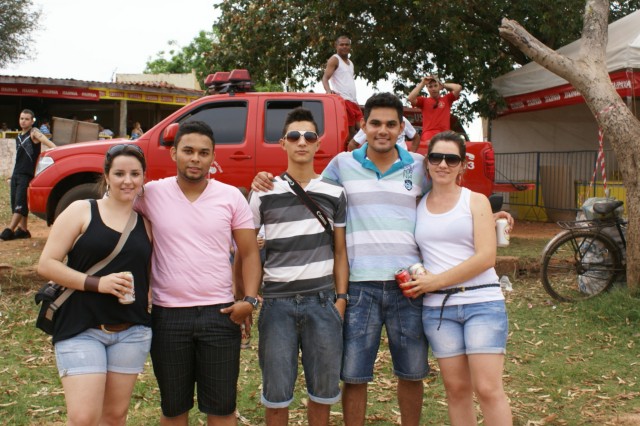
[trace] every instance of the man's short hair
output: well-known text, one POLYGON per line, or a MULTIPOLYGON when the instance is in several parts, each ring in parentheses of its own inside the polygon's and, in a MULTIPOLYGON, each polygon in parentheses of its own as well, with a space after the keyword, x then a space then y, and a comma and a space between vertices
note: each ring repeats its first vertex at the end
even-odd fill
POLYGON ((216 148, 215 147, 215 141, 213 131, 211 127, 206 123, 202 121, 195 120, 193 121, 187 121, 181 124, 175 138, 174 146, 177 147, 183 135, 195 133, 203 135, 209 137, 212 143, 212 149, 216 148))
POLYGON ((350 41, 351 41, 351 38, 349 36, 345 35, 341 35, 337 37, 335 41, 335 44, 338 44, 338 41, 342 39, 346 39, 350 41))
POLYGON ((282 132, 283 136, 287 133, 288 126, 294 122, 298 122, 302 121, 311 122, 315 128, 316 134, 318 131, 318 126, 315 120, 311 111, 305 108, 301 107, 297 107, 292 110, 287 114, 282 132))
POLYGON ((403 107, 402 103, 397 96, 391 93, 386 92, 375 94, 368 99, 365 104, 364 109, 364 116, 365 122, 367 121, 369 116, 372 109, 377 108, 391 108, 395 109, 398 113, 398 118, 402 123, 403 111, 403 107))
POLYGON ((35 114, 32 110, 28 109, 23 109, 21 112, 21 114, 27 114, 29 115, 33 118, 35 118, 35 114))

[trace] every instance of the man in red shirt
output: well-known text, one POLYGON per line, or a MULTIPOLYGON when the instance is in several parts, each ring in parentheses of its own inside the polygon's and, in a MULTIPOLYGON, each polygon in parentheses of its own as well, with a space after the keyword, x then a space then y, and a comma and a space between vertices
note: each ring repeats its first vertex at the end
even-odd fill
POLYGON ((428 75, 415 87, 409 95, 408 99, 412 106, 420 108, 423 116, 421 142, 421 146, 427 144, 434 135, 446 130, 450 130, 451 105, 457 100, 462 89, 461 85, 454 83, 442 83, 434 76, 428 75), (429 97, 418 96, 426 84, 429 97), (441 97, 441 92, 444 88, 449 92, 441 97))

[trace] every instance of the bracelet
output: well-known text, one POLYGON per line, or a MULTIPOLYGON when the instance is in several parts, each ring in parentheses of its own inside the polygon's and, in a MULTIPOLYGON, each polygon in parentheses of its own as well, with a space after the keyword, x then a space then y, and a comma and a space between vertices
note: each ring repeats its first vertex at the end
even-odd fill
POLYGON ((99 292, 98 287, 99 289, 99 283, 100 277, 96 276, 87 275, 84 282, 84 291, 86 291, 99 292))

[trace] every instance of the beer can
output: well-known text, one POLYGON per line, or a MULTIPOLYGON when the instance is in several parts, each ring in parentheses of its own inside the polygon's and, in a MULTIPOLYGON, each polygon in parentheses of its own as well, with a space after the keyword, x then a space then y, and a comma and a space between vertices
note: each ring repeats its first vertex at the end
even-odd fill
POLYGON ((422 263, 417 263, 412 265, 407 269, 411 276, 427 275, 427 271, 426 269, 422 263))
POLYGON ((403 284, 412 281, 411 276, 409 272, 406 268, 401 268, 395 271, 395 278, 397 283, 399 284, 403 284))
POLYGON ((501 218, 496 221, 496 229, 497 247, 507 247, 510 242, 510 236, 508 230, 508 222, 506 218, 501 218))
POLYGON ((125 293, 123 297, 118 299, 118 301, 122 304, 130 304, 134 302, 135 300, 135 293, 134 278, 131 272, 129 271, 120 272, 125 275, 126 275, 131 278, 131 283, 132 285, 131 292, 129 292, 125 293))

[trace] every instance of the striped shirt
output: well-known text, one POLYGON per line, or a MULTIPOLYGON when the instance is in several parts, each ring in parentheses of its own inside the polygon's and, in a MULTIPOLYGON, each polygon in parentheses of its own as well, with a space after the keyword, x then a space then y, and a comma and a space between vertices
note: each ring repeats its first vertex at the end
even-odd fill
MULTIPOLYGON (((331 238, 315 216, 303 203, 286 182, 276 176, 273 190, 268 192, 252 193, 249 201, 256 229, 264 225, 266 245, 266 260, 264 266, 264 275, 263 294, 264 298, 296 296, 296 294, 315 293, 322 291, 334 291, 334 280, 333 275, 334 257, 331 238)), ((345 227, 346 203, 345 191, 341 186, 320 177, 310 181, 305 190, 312 200, 322 208, 327 217, 334 227, 345 227)))
POLYGON ((428 187, 423 167, 424 157, 397 147, 400 157, 384 175, 377 168, 366 156, 367 144, 362 147, 349 153, 345 152, 333 158, 323 173, 324 177, 343 185, 348 198, 346 236, 351 282, 393 280, 395 271, 400 268, 409 266, 420 261, 420 254, 414 238, 417 202, 428 187))

